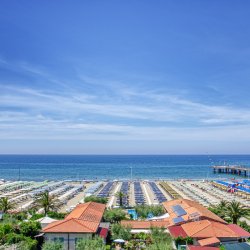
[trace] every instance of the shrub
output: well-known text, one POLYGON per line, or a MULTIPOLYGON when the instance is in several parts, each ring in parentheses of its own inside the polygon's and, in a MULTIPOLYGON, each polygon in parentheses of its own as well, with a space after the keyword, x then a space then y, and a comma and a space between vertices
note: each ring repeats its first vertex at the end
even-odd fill
POLYGON ((20 234, 11 233, 6 236, 6 240, 5 243, 9 245, 16 244, 17 244, 15 249, 20 250, 36 250, 37 245, 37 241, 25 236, 20 234))
POLYGON ((43 245, 42 250, 63 250, 63 244, 60 242, 45 242, 43 245))
POLYGON ((152 227, 151 230, 151 234, 152 242, 155 243, 163 242, 168 243, 172 243, 172 239, 170 235, 169 234, 165 232, 165 228, 164 227, 158 228, 160 227, 152 227))
POLYGON ((76 250, 88 250, 92 249, 99 250, 105 250, 106 248, 102 238, 98 237, 96 237, 92 239, 79 239, 77 242, 76 246, 76 250))
POLYGON ((43 214, 35 213, 37 214, 33 214, 30 219, 33 220, 37 220, 44 217, 44 214, 43 214))
POLYGON ((34 221, 30 221, 28 222, 24 222, 20 223, 19 227, 20 229, 20 233, 24 235, 25 236, 27 236, 33 238, 38 234, 39 234, 39 232, 41 228, 41 226, 39 222, 34 221))
POLYGON ((26 238, 26 240, 19 243, 17 249, 18 250, 37 250, 37 241, 35 240, 29 239, 31 238, 26 238))
POLYGON ((112 239, 114 240, 119 238, 125 240, 130 240, 132 238, 131 229, 130 227, 125 227, 117 223, 115 224, 113 224, 111 228, 112 239))
POLYGON ((173 248, 172 244, 167 244, 164 242, 160 242, 152 244, 147 247, 146 246, 146 250, 172 250, 173 248))
POLYGON ((104 215, 104 219, 106 222, 115 223, 120 222, 122 220, 126 219, 126 214, 122 209, 116 208, 118 209, 109 209, 105 211, 104 215))
POLYGON ((5 244, 5 239, 7 235, 15 232, 13 225, 12 225, 8 223, 6 224, 0 224, 0 242, 1 244, 5 244))
POLYGON ((192 245, 193 243, 193 238, 191 237, 185 237, 185 238, 180 236, 175 239, 176 246, 180 245, 189 244, 187 245, 192 245))
POLYGON ((85 197, 84 202, 90 202, 91 201, 99 203, 106 204, 108 200, 107 198, 99 197, 91 195, 92 196, 85 197))
POLYGON ((135 207, 135 209, 139 217, 143 218, 147 218, 149 214, 152 214, 154 216, 159 216, 163 214, 164 214, 164 209, 162 205, 139 205, 135 207))
POLYGON ((48 217, 52 217, 51 218, 60 220, 65 218, 67 214, 68 213, 62 213, 51 211, 50 210, 47 214, 48 217))
POLYGON ((247 223, 246 221, 240 221, 239 224, 239 226, 246 230, 246 231, 250 232, 250 227, 247 223))
POLYGON ((14 218, 20 221, 26 220, 28 217, 26 213, 22 212, 20 213, 16 213, 18 214, 13 215, 13 219, 14 218))
POLYGON ((6 235, 5 239, 5 243, 11 245, 11 244, 15 244, 20 242, 24 240, 25 240, 25 236, 24 236, 20 234, 12 233, 10 233, 6 235))

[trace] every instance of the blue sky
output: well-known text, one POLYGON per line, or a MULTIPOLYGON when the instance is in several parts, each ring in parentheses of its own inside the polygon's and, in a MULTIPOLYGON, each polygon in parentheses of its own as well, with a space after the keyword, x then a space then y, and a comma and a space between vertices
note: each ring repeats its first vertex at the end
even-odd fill
POLYGON ((178 154, 249 153, 250 137, 250 103, 249 99, 250 87, 250 1, 160 1, 143 0, 113 1, 73 1, 55 0, 33 1, 0 1, 0 153, 17 153, 122 154, 178 154))

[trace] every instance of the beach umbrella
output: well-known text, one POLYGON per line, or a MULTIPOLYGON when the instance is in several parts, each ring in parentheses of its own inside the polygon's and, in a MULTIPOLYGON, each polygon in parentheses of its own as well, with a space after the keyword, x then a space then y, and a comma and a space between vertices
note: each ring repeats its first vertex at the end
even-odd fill
POLYGON ((125 240, 121 239, 117 239, 113 241, 116 243, 125 243, 125 240))

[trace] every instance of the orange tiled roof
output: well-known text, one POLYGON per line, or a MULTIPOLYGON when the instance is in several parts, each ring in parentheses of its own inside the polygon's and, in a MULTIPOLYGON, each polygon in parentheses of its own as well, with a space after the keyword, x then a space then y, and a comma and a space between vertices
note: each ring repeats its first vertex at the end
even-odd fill
POLYGON ((198 203, 197 202, 186 199, 176 199, 178 200, 174 200, 168 201, 163 203, 163 205, 169 214, 170 215, 169 219, 172 225, 173 223, 174 225, 173 219, 177 217, 177 216, 173 210, 172 207, 176 205, 180 205, 186 212, 187 214, 182 216, 182 218, 186 221, 190 221, 191 219, 190 215, 195 214, 195 213, 200 215, 198 216, 202 219, 209 219, 215 221, 216 221, 227 224, 226 223, 223 219, 222 219, 198 203))
POLYGON ((203 240, 198 240, 198 242, 200 245, 201 246, 207 246, 215 244, 219 244, 220 242, 220 240, 218 238, 214 237, 209 237, 211 238, 201 239, 203 240))
POLYGON ((43 230, 44 233, 61 233, 70 232, 85 233, 89 233, 96 232, 97 229, 99 225, 99 223, 95 222, 90 222, 79 220, 72 218, 71 219, 67 219, 53 223, 50 224, 46 227, 43 230))
POLYGON ((63 220, 51 223, 43 229, 44 234, 45 233, 60 232, 69 232, 90 233, 94 233, 97 231, 105 209, 105 205, 103 204, 92 202, 87 202, 89 203, 80 204, 63 220))
POLYGON ((238 238, 239 236, 226 225, 218 222, 206 220, 203 220, 199 221, 191 222, 184 224, 181 225, 181 226, 187 234, 189 236, 195 238, 206 238, 215 237, 220 238, 224 237, 231 238, 238 238))
POLYGON ((87 203, 80 204, 65 218, 67 219, 72 218, 76 218, 81 220, 98 221, 101 219, 104 212, 106 206, 104 204, 93 202, 89 202, 87 203))
POLYGON ((152 227, 163 227, 168 228, 166 227, 170 224, 166 221, 131 221, 125 220, 127 221, 123 220, 125 221, 121 221, 121 225, 126 226, 128 226, 132 228, 133 229, 150 229, 152 227))

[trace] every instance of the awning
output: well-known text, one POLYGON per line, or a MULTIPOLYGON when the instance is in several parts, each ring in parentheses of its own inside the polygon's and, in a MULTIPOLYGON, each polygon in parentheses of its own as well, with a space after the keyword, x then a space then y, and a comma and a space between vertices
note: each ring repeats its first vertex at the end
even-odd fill
POLYGON ((202 246, 207 246, 216 245, 220 243, 220 240, 218 238, 214 237, 209 237, 211 238, 201 239, 203 240, 198 240, 198 243, 202 246))
POLYGON ((33 237, 36 238, 38 238, 43 236, 45 234, 43 233, 40 234, 33 237))

